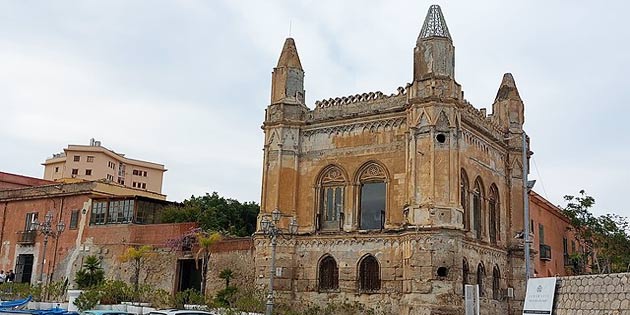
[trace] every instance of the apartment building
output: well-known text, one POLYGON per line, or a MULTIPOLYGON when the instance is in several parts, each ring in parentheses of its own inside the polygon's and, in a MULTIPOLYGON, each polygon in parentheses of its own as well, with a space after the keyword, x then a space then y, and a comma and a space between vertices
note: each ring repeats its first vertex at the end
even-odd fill
POLYGON ((89 181, 103 179, 123 185, 127 187, 161 193, 162 189, 163 175, 166 170, 162 164, 127 158, 124 154, 118 153, 101 145, 100 141, 91 138, 89 145, 69 145, 60 153, 55 154, 44 162, 44 179, 56 181, 75 178, 89 181))

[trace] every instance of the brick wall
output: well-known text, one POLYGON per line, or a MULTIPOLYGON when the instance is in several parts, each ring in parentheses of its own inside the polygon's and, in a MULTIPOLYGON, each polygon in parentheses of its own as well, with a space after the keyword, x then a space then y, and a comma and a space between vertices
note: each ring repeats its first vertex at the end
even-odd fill
POLYGON ((625 315, 630 314, 630 273, 620 273, 618 274, 596 275, 564 277, 558 278, 556 291, 555 302, 554 315, 567 315, 571 314, 590 315, 602 314, 609 315, 625 315))

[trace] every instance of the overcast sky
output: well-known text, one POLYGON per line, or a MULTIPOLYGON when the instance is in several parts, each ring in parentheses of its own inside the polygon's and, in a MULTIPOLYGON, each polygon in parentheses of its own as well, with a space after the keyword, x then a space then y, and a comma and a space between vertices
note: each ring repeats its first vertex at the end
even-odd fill
POLYGON ((478 108, 490 108, 504 72, 512 72, 525 104, 526 127, 534 154, 531 177, 539 180, 535 190, 555 204, 564 204, 561 197, 584 189, 596 198, 598 213, 613 211, 630 217, 625 195, 629 193, 630 132, 629 43, 630 36, 629 3, 625 1, 507 1, 215 1, 16 1, 2 0, 0 8, 0 171, 43 177, 43 161, 69 144, 87 144, 93 136, 107 147, 131 157, 166 164, 164 191, 172 201, 213 191, 241 200, 260 201, 263 134, 260 128, 270 96, 270 78, 290 25, 306 75, 307 104, 310 108, 319 99, 373 91, 391 93, 412 79, 412 50, 430 3, 441 4, 456 50, 456 77, 469 101, 478 108))

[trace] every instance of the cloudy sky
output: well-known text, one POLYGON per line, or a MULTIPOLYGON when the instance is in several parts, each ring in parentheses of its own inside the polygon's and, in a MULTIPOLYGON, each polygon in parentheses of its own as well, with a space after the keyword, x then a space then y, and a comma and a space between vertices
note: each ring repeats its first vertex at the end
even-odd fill
POLYGON ((42 161, 68 144, 86 144, 93 136, 106 146, 131 157, 162 163, 169 169, 165 176, 164 191, 172 201, 212 191, 241 200, 259 200, 263 142, 260 126, 269 101, 271 73, 290 28, 306 72, 307 104, 312 108, 315 100, 378 90, 388 94, 412 79, 412 49, 429 5, 436 3, 441 5, 456 48, 456 78, 465 91, 467 99, 478 108, 490 108, 504 71, 513 73, 526 107, 526 129, 532 140, 533 159, 531 177, 538 179, 536 190, 555 204, 562 204, 562 196, 583 189, 596 198, 598 212, 612 211, 630 216, 625 196, 630 178, 630 114, 628 74, 630 70, 630 21, 621 13, 630 10, 626 1, 505 1, 268 1, 124 1, 0 1, 0 170, 37 177, 43 176, 42 161))

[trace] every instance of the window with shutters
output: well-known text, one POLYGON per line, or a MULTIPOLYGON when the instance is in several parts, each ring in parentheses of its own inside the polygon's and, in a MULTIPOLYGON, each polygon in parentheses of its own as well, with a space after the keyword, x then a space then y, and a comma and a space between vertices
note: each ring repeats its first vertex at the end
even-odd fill
POLYGON ((79 210, 72 210, 71 215, 69 227, 69 229, 77 229, 78 225, 79 215, 79 210))

